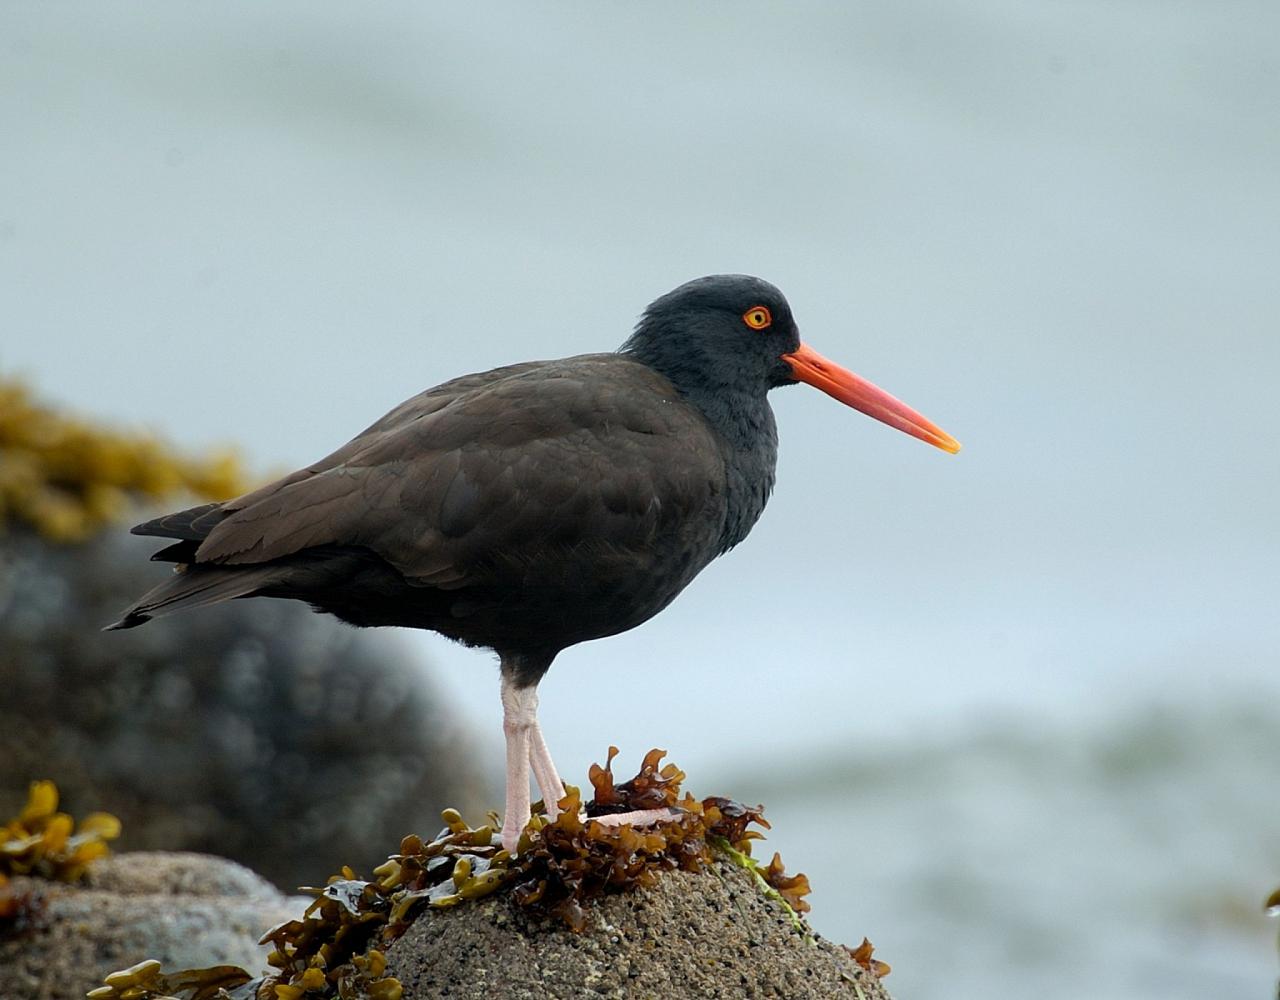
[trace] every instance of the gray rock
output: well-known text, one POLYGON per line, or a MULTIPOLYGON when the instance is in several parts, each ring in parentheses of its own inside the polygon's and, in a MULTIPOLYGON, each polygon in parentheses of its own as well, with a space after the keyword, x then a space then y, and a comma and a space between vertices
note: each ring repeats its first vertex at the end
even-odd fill
POLYGON ((588 929, 576 935, 557 923, 531 919, 503 894, 451 909, 425 911, 387 952, 388 972, 404 984, 404 1000, 490 1000, 557 1000, 593 996, 729 999, 754 998, 890 1000, 882 985, 837 945, 796 931, 782 906, 761 894, 752 875, 731 864, 719 863, 704 874, 670 873, 661 877, 654 888, 606 898, 590 909, 588 929))
POLYGON ((0 997, 10 1000, 81 1000, 87 991, 101 985, 103 976, 147 958, 158 959, 168 971, 232 963, 255 971, 264 968, 267 950, 256 943, 269 926, 298 916, 309 900, 286 897, 251 871, 224 859, 194 854, 135 853, 96 862, 87 884, 75 886, 22 877, 12 878, 8 891, 19 897, 30 893, 35 901, 34 927, 0 935, 0 997))
MULTIPOLYGON (((474 816, 499 801, 474 764, 473 742, 433 691, 429 672, 401 637, 387 631, 355 630, 289 601, 239 601, 154 622, 131 631, 103 633, 99 629, 168 570, 146 560, 157 544, 116 530, 83 545, 56 546, 13 526, 0 541, 0 817, 20 809, 28 781, 47 777, 58 783, 67 812, 111 811, 124 821, 123 849, 185 849, 214 852, 239 860, 287 888, 314 881, 346 863, 366 871, 396 849, 403 834, 438 828, 440 809, 452 805, 474 816)), ((498 680, 477 663, 477 686, 498 680)))
MULTIPOLYGON (((595 901, 588 909, 588 928, 576 935, 557 921, 533 918, 503 893, 446 910, 421 910, 411 928, 387 950, 388 973, 402 982, 405 1000, 490 1000, 565 1000, 591 996, 731 999, 752 998, 891 1000, 880 981, 857 964, 842 947, 796 929, 785 909, 762 893, 752 875, 722 861, 703 874, 666 873, 654 887, 595 901)), ((310 900, 285 897, 251 872, 220 859, 190 854, 138 853, 100 861, 83 888, 19 878, 10 886, 16 894, 34 890, 44 911, 36 929, 0 939, 0 996, 8 1000, 69 1000, 100 984, 104 975, 146 959, 158 959, 166 971, 233 963, 254 974, 265 970, 265 950, 255 942, 270 925, 298 917, 310 900)))

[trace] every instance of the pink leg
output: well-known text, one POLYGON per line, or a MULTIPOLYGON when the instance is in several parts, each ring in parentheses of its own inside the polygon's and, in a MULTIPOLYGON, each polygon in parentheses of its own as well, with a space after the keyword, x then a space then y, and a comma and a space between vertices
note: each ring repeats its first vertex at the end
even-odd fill
POLYGON ((638 810, 629 812, 592 817, 593 821, 598 822, 605 826, 619 826, 623 825, 640 826, 647 826, 675 818, 678 814, 673 810, 665 808, 646 810, 638 810))
POLYGON ((504 848, 514 855, 522 832, 530 816, 530 795, 529 782, 530 760, 530 722, 536 722, 536 692, 534 688, 519 689, 504 675, 502 679, 501 694, 504 715, 503 728, 506 741, 506 797, 501 838, 504 848))
MULTIPOLYGON (((558 804, 564 793, 563 786, 537 720, 537 687, 518 687, 504 674, 500 688, 504 714, 503 727, 506 740, 506 800, 501 838, 504 848, 514 855, 521 834, 530 817, 529 778, 531 769, 541 791, 549 819, 554 820, 560 811, 558 804)), ((645 826, 672 818, 676 814, 666 808, 628 812, 597 817, 596 821, 608 826, 622 825, 645 826)))
POLYGON ((543 798, 549 820, 553 821, 559 814, 559 800, 564 794, 564 787, 535 716, 530 736, 530 763, 543 798))
POLYGON ((507 786, 502 841, 505 848, 514 854, 521 833, 530 816, 529 774, 531 769, 541 791, 549 819, 554 820, 559 813, 558 803, 564 794, 563 786, 541 731, 536 715, 538 702, 536 687, 519 687, 504 675, 501 688, 507 756, 507 786))

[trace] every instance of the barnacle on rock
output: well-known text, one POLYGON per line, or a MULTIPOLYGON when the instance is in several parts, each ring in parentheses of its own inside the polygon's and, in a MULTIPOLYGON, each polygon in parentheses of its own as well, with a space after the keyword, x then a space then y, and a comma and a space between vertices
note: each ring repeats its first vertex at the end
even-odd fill
MULTIPOLYGON (((260 940, 273 946, 267 961, 272 971, 256 980, 240 969, 241 980, 219 986, 234 1000, 320 1000, 401 1000, 401 983, 386 974, 384 952, 426 908, 444 909, 505 890, 514 906, 558 921, 576 933, 586 928, 593 899, 653 883, 661 871, 703 871, 718 852, 751 869, 766 892, 785 907, 799 927, 809 885, 804 875, 787 876, 778 855, 765 867, 750 859, 751 843, 762 835, 749 826, 766 826, 761 807, 749 807, 718 796, 699 800, 680 792, 685 775, 673 764, 660 766, 664 750, 647 753, 635 778, 616 785, 611 766, 618 749, 611 747, 604 766, 591 766, 592 799, 583 806, 579 789, 568 785, 560 814, 550 823, 540 802, 523 834, 516 858, 501 847, 497 817, 474 829, 454 810, 444 810, 442 830, 430 842, 410 834, 367 881, 347 867, 321 887, 302 890, 316 896, 300 917, 272 927, 260 940), (672 819, 642 829, 598 823, 594 818, 611 813, 664 807, 672 809, 672 819)), ((189 1000, 223 997, 212 986, 228 969, 196 970, 164 976, 156 964, 142 963, 90 995, 96 1000, 158 1000, 179 995, 189 1000)))
POLYGON ((119 836, 120 824, 116 817, 107 813, 92 813, 80 822, 78 830, 72 816, 57 811, 58 791, 53 781, 36 781, 30 785, 27 804, 19 815, 0 828, 0 875, 30 875, 67 882, 78 881, 92 861, 110 854, 107 842, 119 836))
POLYGON ((228 499, 246 489, 236 456, 226 451, 203 461, 178 455, 150 436, 106 431, 35 401, 27 388, 12 379, 0 378, 0 530, 12 523, 30 526, 51 542, 80 542, 124 513, 132 500, 158 500, 184 491, 214 500, 228 499))

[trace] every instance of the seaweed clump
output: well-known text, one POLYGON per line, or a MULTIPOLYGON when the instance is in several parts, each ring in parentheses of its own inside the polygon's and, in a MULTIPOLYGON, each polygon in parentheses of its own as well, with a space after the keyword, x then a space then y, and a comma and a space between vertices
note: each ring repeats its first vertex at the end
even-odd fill
POLYGON ((78 829, 72 816, 57 810, 59 798, 55 782, 45 780, 30 783, 26 807, 0 830, 0 876, 27 875, 64 882, 78 882, 92 862, 110 854, 107 842, 119 836, 121 823, 114 815, 101 812, 92 813, 80 822, 78 829))
MULTIPOLYGON (((612 764, 618 748, 610 747, 605 766, 592 765, 588 775, 595 794, 581 811, 578 790, 570 786, 560 815, 551 824, 536 813, 520 844, 520 871, 512 891, 515 902, 559 919, 576 932, 587 926, 583 902, 605 893, 652 885, 661 870, 701 871, 712 861, 712 848, 719 848, 739 863, 750 860, 751 843, 764 835, 748 828, 753 823, 768 829, 761 806, 749 807, 719 796, 698 800, 688 793, 680 797, 680 786, 686 775, 673 764, 658 768, 664 751, 653 749, 645 757, 637 776, 621 784, 613 783, 612 764), (611 813, 665 808, 672 811, 672 819, 644 829, 593 823, 591 819, 611 813)), ((810 909, 803 896, 810 891, 806 876, 788 877, 777 854, 767 870, 748 863, 794 914, 810 909)))
POLYGON ((890 974, 891 968, 887 963, 873 957, 874 947, 868 939, 864 937, 862 944, 855 949, 848 946, 842 946, 852 959, 864 969, 879 978, 883 978, 890 974))
POLYGON ((118 818, 106 813, 92 813, 81 822, 78 831, 72 816, 57 811, 58 791, 53 781, 37 781, 30 784, 27 802, 23 810, 0 829, 0 932, 12 934, 40 925, 44 916, 44 898, 33 888, 15 890, 8 879, 16 874, 64 882, 78 882, 92 862, 109 854, 107 842, 119 836, 120 824, 118 818))
POLYGON ((651 750, 634 779, 616 784, 610 767, 618 749, 611 747, 604 767, 592 765, 589 776, 594 796, 583 806, 579 789, 568 786, 556 820, 547 821, 544 803, 537 803, 514 858, 501 846, 497 815, 480 827, 470 828, 453 809, 441 814, 446 825, 431 842, 410 834, 367 881, 346 867, 322 888, 303 889, 316 897, 301 917, 273 927, 261 939, 273 947, 267 961, 273 971, 254 980, 243 970, 222 967, 163 975, 159 963, 145 962, 107 978, 106 985, 90 994, 92 1000, 157 1000, 178 995, 191 1000, 309 1000, 333 996, 343 1000, 401 1000, 402 984, 386 974, 385 949, 404 933, 423 908, 449 908, 505 890, 514 906, 580 933, 586 928, 591 899, 653 884, 661 871, 702 871, 718 853, 750 868, 767 891, 786 906, 799 927, 798 913, 807 911, 808 880, 802 875, 788 876, 777 854, 767 867, 750 860, 751 843, 763 835, 751 825, 766 827, 762 807, 749 807, 718 796, 698 800, 680 791, 685 774, 673 764, 660 765, 664 750, 651 750), (658 808, 671 809, 671 818, 650 827, 608 826, 592 820, 604 814, 658 808))
POLYGON ((203 461, 182 457, 150 436, 105 431, 36 402, 27 388, 13 380, 0 378, 0 529, 12 524, 28 525, 49 541, 64 543, 83 541, 127 511, 130 500, 156 501, 184 491, 214 500, 227 499, 245 490, 236 456, 226 451, 203 461))

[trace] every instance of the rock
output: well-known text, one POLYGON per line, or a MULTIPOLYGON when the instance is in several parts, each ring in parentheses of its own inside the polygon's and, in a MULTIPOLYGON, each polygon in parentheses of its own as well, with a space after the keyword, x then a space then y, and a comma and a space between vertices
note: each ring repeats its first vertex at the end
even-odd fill
POLYGON ((16 932, 0 930, 0 997, 12 1000, 82 1000, 86 992, 101 985, 104 975, 151 957, 173 970, 232 963, 253 970, 264 968, 267 950, 256 943, 269 926, 298 916, 309 901, 285 896, 251 871, 224 859, 194 854, 140 852, 97 861, 84 885, 71 885, 23 877, 12 878, 7 892, 18 897, 30 893, 34 910, 29 927, 16 932))
MULTIPOLYGON (((753 998, 891 1000, 878 979, 854 961, 847 950, 796 928, 784 906, 764 894, 752 873, 719 860, 703 873, 663 872, 654 887, 590 901, 586 930, 575 935, 557 920, 533 917, 503 893, 440 910, 421 908, 406 933, 386 949, 387 973, 403 985, 403 1000, 490 1000, 557 1000, 582 997, 753 998)), ((266 949, 255 944, 267 927, 299 917, 310 900, 284 897, 253 873, 222 859, 190 854, 135 853, 99 862, 81 888, 17 877, 10 891, 38 894, 35 928, 0 936, 0 997, 27 1000, 79 998, 109 973, 147 959, 158 959, 166 972, 231 963, 255 974, 265 971, 266 949)))
MULTIPOLYGON (((383 860, 408 830, 437 828, 441 809, 451 805, 475 815, 499 800, 477 774, 469 736, 436 696, 427 670, 402 637, 384 631, 356 630, 286 600, 239 601, 167 618, 130 631, 103 633, 99 630, 168 570, 146 561, 158 543, 113 529, 84 544, 58 545, 11 524, 0 544, 0 817, 16 812, 32 779, 52 778, 62 791, 63 809, 78 814, 105 809, 123 820, 122 849, 197 849, 235 858, 289 889, 315 880, 345 864, 367 869, 383 860)), ((477 684, 498 682, 477 662, 477 684)))
POLYGON ((586 931, 575 935, 557 922, 531 919, 502 894, 446 910, 425 910, 387 953, 388 971, 404 985, 404 1000, 489 1000, 554 1000, 585 997, 762 998, 890 1000, 882 985, 841 947, 797 931, 781 905, 763 895, 751 873, 726 862, 718 862, 705 874, 666 873, 653 888, 593 902, 586 931))

